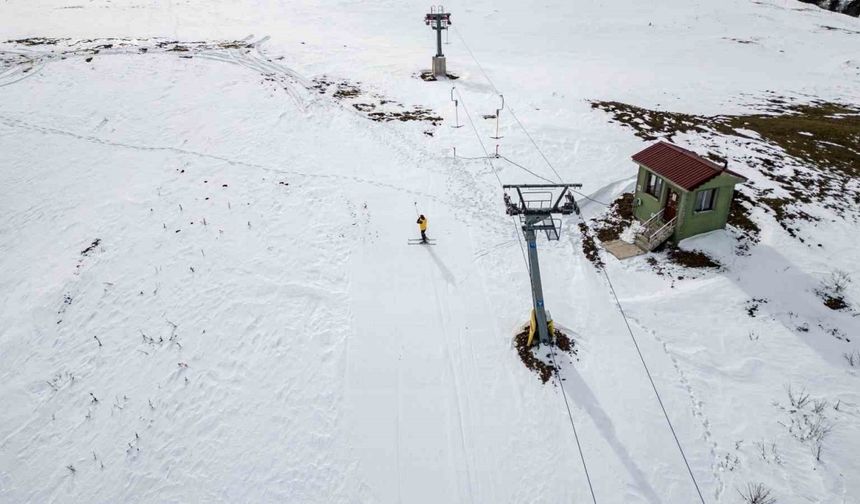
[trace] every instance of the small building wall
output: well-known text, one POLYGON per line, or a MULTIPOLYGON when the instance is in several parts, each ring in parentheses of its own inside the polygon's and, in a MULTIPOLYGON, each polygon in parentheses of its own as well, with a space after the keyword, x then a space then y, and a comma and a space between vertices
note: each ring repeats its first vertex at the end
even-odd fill
POLYGON ((734 186, 738 180, 734 177, 726 174, 722 174, 698 187, 694 191, 683 193, 681 205, 679 207, 679 216, 683 215, 673 237, 673 241, 677 242, 689 237, 725 227, 729 214, 734 192, 734 186), (717 190, 714 206, 712 210, 701 212, 695 212, 695 202, 696 194, 700 191, 713 188, 717 190))
POLYGON ((676 228, 671 240, 677 242, 689 237, 725 227, 727 221, 734 192, 734 185, 738 182, 737 178, 727 174, 722 174, 704 184, 692 191, 688 191, 679 187, 662 177, 664 183, 660 197, 656 198, 645 191, 645 177, 649 170, 640 165, 636 184, 635 197, 641 201, 640 205, 634 207, 634 217, 643 222, 649 219, 664 207, 669 187, 679 194, 676 228), (701 212, 694 212, 696 195, 700 190, 717 189, 716 199, 712 210, 701 212))
POLYGON ((634 216, 639 220, 643 222, 649 219, 663 208, 667 192, 668 181, 664 180, 664 184, 662 192, 659 198, 656 198, 645 191, 645 177, 648 172, 645 168, 640 165, 636 185, 636 189, 634 194, 634 198, 638 198, 641 202, 638 206, 634 206, 634 216))

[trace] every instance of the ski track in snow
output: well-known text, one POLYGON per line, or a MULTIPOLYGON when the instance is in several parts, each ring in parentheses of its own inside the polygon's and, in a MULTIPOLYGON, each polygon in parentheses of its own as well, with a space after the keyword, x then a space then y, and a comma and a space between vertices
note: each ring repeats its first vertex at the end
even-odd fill
POLYGON ((31 130, 45 134, 60 135, 102 145, 142 151, 164 151, 223 162, 228 164, 258 169, 273 173, 299 176, 314 179, 322 179, 345 180, 406 193, 416 197, 439 202, 454 208, 480 215, 468 201, 458 202, 439 197, 433 194, 395 185, 354 176, 303 172, 278 168, 212 154, 203 153, 176 147, 137 145, 107 140, 94 136, 77 134, 73 132, 51 127, 37 125, 18 119, 0 115, 0 122, 10 128, 31 130))

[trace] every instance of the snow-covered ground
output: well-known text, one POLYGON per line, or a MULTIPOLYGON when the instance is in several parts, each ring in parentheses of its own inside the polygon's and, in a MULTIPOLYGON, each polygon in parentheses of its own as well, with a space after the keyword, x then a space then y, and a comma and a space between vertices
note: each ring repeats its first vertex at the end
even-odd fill
MULTIPOLYGON (((483 143, 546 177, 555 176, 508 111, 501 112, 501 141, 492 140, 499 91, 562 176, 604 202, 631 188, 635 171, 628 157, 645 145, 586 101, 596 98, 701 114, 743 113, 769 92, 860 104, 860 21, 788 0, 471 1, 449 3, 455 25, 445 50, 457 81, 426 83, 414 76, 429 65, 434 37, 421 21, 428 6, 418 2, 146 1, 9 0, 0 5, 0 39, 69 38, 54 45, 0 44, 3 54, 20 53, 0 73, 0 502, 562 503, 592 500, 559 385, 540 382, 518 359, 511 338, 527 318, 531 297, 516 228, 505 215, 499 184, 539 181, 512 165, 496 159, 497 179, 485 161, 452 158, 484 156, 483 143), (432 108, 444 122, 372 122, 351 103, 386 100, 432 108), (350 102, 312 88, 322 78, 355 83, 363 92, 350 102), (428 216, 434 247, 411 247, 417 209, 428 216), (457 87, 462 128, 455 128, 451 86, 457 87), (170 51, 169 41, 188 42, 189 52, 170 51)), ((860 382, 843 354, 860 351, 860 317, 827 309, 813 292, 836 269, 851 275, 847 299, 860 300, 856 224, 815 209, 827 219, 802 230, 820 247, 799 243, 762 211, 752 214, 763 234, 748 256, 736 256, 730 232, 716 232, 684 243, 718 257, 725 269, 674 280, 656 274, 643 257, 620 263, 607 256, 607 268, 706 501, 732 503, 749 482, 764 482, 781 503, 860 503, 860 382), (813 442, 798 440, 818 421, 830 427, 817 461, 813 442), (787 388, 811 394, 808 406, 792 407, 787 388)), ((689 503, 697 496, 603 274, 583 257, 575 219, 569 218, 560 242, 539 241, 548 307, 579 345, 578 359, 562 363, 562 377, 598 503, 689 503)), ((604 207, 583 200, 586 216, 596 216, 604 207)))

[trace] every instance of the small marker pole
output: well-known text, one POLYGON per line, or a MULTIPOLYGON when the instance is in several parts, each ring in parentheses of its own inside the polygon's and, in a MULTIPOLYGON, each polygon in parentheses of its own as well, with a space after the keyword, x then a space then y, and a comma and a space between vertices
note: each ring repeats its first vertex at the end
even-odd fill
POLYGON ((458 100, 454 98, 454 95, 455 87, 451 87, 451 99, 454 103, 455 107, 455 124, 452 128, 459 128, 463 126, 459 124, 458 113, 458 100))
POLYGON ((497 140, 503 138, 499 134, 499 128, 500 112, 504 109, 505 103, 503 95, 500 94, 499 96, 502 100, 500 108, 496 109, 496 135, 490 138, 497 140))

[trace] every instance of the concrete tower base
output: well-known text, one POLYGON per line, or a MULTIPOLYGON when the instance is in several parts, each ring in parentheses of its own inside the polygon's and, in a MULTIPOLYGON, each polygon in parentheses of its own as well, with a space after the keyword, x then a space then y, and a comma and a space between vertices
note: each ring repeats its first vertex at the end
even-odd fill
POLYGON ((433 57, 432 64, 432 74, 435 76, 444 76, 447 74, 446 69, 446 59, 443 55, 442 57, 433 57))

